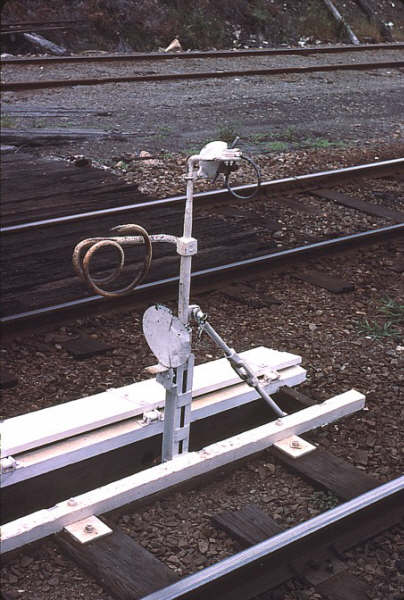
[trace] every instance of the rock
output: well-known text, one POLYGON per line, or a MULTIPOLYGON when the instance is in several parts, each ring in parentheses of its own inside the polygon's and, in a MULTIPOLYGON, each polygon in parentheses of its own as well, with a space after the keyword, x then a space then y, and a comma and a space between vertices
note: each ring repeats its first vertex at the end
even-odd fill
POLYGON ((74 166, 81 167, 88 167, 92 165, 92 163, 91 159, 87 158, 83 155, 77 155, 76 157, 75 155, 73 162, 74 166))
POLYGON ((205 554, 208 551, 209 547, 209 543, 205 540, 200 540, 198 543, 198 548, 201 553, 201 554, 205 554))
POLYGON ((22 568, 26 568, 27 567, 31 564, 33 563, 33 558, 32 558, 28 556, 23 556, 20 561, 20 565, 22 568))

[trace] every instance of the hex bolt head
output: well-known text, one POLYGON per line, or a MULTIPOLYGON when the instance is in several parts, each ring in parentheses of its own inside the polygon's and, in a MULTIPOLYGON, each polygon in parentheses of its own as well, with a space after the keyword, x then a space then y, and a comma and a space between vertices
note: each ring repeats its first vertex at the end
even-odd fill
POLYGON ((84 528, 84 531, 87 533, 94 533, 95 531, 95 529, 93 525, 91 524, 86 524, 84 528))
POLYGON ((302 447, 302 445, 300 441, 298 440, 292 440, 290 443, 290 447, 296 449, 301 449, 302 447))

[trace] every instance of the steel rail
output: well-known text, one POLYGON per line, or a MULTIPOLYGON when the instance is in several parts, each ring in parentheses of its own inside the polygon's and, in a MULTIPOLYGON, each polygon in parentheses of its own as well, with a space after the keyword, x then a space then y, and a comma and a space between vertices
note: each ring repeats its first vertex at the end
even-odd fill
MULTIPOLYGON (((230 271, 248 268, 267 266, 283 260, 297 257, 314 252, 337 248, 366 241, 371 241, 404 231, 404 223, 401 223, 359 233, 351 234, 286 250, 263 255, 210 268, 196 271, 192 273, 192 281, 210 279, 214 276, 222 275, 230 271)), ((94 295, 83 298, 4 317, 0 318, 0 324, 5 325, 20 323, 33 318, 44 317, 80 307, 84 307, 108 301, 104 296, 94 295)), ((178 283, 180 277, 175 276, 142 284, 135 289, 139 292, 146 292, 153 291, 178 283)))
POLYGON ((154 60, 187 59, 202 58, 235 58, 239 57, 272 56, 303 55, 335 53, 359 52, 383 50, 399 50, 404 49, 404 42, 367 44, 359 46, 354 45, 314 46, 302 48, 279 48, 230 50, 208 51, 196 51, 169 53, 153 52, 149 53, 93 55, 87 56, 77 56, 25 58, 15 58, 2 60, 0 64, 3 65, 11 64, 16 65, 24 65, 50 63, 66 63, 103 62, 124 62, 154 60))
POLYGON ((15 91, 66 87, 102 85, 110 83, 134 83, 192 80, 201 79, 224 78, 239 76, 267 76, 311 73, 315 72, 348 71, 400 68, 404 67, 404 61, 385 61, 381 62, 375 62, 302 66, 239 70, 217 71, 186 73, 174 73, 111 77, 52 80, 1 83, 0 91, 15 91))
POLYGON ((270 557, 304 541, 307 543, 311 539, 315 540, 317 534, 327 529, 330 539, 333 526, 340 527, 343 523, 392 498, 402 496, 404 488, 404 475, 383 485, 377 487, 357 497, 251 547, 200 571, 182 579, 174 584, 145 596, 142 600, 178 600, 210 598, 227 598, 230 590, 224 591, 226 596, 212 594, 213 589, 224 582, 229 583, 231 577, 244 575, 247 579, 249 568, 256 566, 262 572, 265 567, 265 561, 270 557))
MULTIPOLYGON (((275 194, 288 190, 301 188, 306 191, 320 185, 334 183, 346 178, 364 176, 375 176, 390 172, 404 166, 404 157, 385 161, 381 161, 337 169, 317 172, 296 176, 261 182, 261 189, 275 194)), ((117 214, 123 214, 137 210, 176 205, 185 202, 186 195, 180 195, 147 202, 143 202, 76 214, 6 226, 0 228, 0 234, 12 234, 49 226, 80 221, 89 219, 117 214)), ((222 189, 197 193, 193 196, 199 200, 218 200, 229 196, 228 189, 222 189)), ((239 186, 235 186, 234 190, 238 192, 250 192, 257 184, 246 184, 239 186)))

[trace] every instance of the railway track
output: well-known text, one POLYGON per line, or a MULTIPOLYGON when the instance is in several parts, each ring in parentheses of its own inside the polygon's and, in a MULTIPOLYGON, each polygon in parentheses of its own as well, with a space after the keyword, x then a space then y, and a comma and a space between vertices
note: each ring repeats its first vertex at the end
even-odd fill
POLYGON ((229 50, 209 51, 198 51, 166 53, 111 54, 75 56, 51 56, 47 57, 11 58, 1 61, 1 65, 33 65, 85 63, 90 62, 123 62, 146 61, 160 61, 176 59, 215 58, 228 58, 233 59, 237 57, 282 56, 295 55, 300 56, 329 54, 359 53, 376 50, 402 50, 404 46, 403 41, 394 43, 364 44, 359 46, 351 45, 319 46, 299 48, 284 48, 229 50))
MULTIPOLYGON (((378 480, 354 467, 347 461, 328 452, 320 446, 303 456, 293 459, 275 446, 266 450, 265 460, 272 460, 314 485, 336 496, 342 504, 288 529, 284 529, 268 514, 255 505, 247 504, 243 508, 216 513, 212 517, 212 524, 247 549, 182 579, 127 534, 128 508, 123 506, 118 513, 112 514, 105 521, 113 530, 107 537, 96 540, 87 546, 74 541, 66 531, 52 536, 63 553, 71 558, 116 599, 143 598, 149 600, 202 599, 210 597, 252 599, 297 578, 301 585, 311 585, 319 594, 329 598, 337 598, 342 589, 346 600, 364 598, 370 591, 369 585, 349 571, 344 556, 345 552, 399 524, 404 516, 404 476, 381 485, 378 480), (142 565, 142 569, 133 569, 133 564, 142 565)), ((42 506, 44 496, 50 504, 61 483, 60 495, 74 488, 75 472, 68 468, 53 472, 46 478, 40 477, 2 490, 6 516, 14 508, 32 508, 38 501, 42 506)), ((135 447, 119 457, 115 454, 97 456, 81 470, 81 485, 88 489, 95 481, 99 485, 113 475, 113 463, 120 468, 114 474, 123 473, 122 458, 128 473, 141 469, 141 455, 144 450, 135 447)), ((252 413, 256 423, 268 419, 267 409, 252 404, 242 417, 240 410, 228 413, 224 419, 217 415, 215 433, 210 419, 197 433, 194 444, 199 445, 218 438, 241 421, 245 427, 251 425, 252 413), (249 422, 243 422, 249 410, 249 422)), ((283 387, 275 397, 280 405, 292 412, 315 405, 313 399, 283 387)), ((227 476, 214 471, 207 481, 193 478, 190 485, 209 485, 210 478, 227 476)), ((68 500, 72 508, 86 502, 86 494, 68 500)), ((158 455, 160 438, 152 437, 149 445, 158 455)), ((2 541, 7 545, 10 526, 12 530, 17 526, 6 524, 2 541)), ((186 495, 189 483, 185 482, 179 489, 186 495)), ((137 511, 137 504, 132 504, 129 511, 137 511)), ((39 527, 43 518, 36 514, 39 527)), ((153 502, 157 499, 152 495, 147 502, 153 502)), ((50 525, 46 533, 53 532, 50 525)))
MULTIPOLYGON (((178 482, 177 475, 158 464, 161 444, 161 422, 141 422, 142 412, 129 419, 127 414, 111 423, 100 422, 101 395, 93 397, 97 410, 77 410, 78 419, 90 414, 94 429, 70 430, 69 437, 50 439, 42 427, 66 426, 66 418, 56 417, 59 407, 52 408, 55 418, 40 418, 41 427, 29 426, 26 431, 38 440, 38 446, 14 448, 19 468, 4 474, 2 491, 5 523, 3 541, 7 555, 14 538, 23 543, 51 535, 50 542, 91 576, 82 583, 86 588, 94 580, 115 599, 146 598, 150 600, 209 597, 252 599, 287 582, 290 587, 312 586, 317 593, 335 599, 343 592, 344 600, 363 598, 372 593, 369 585, 349 570, 344 552, 401 523, 404 511, 403 500, 404 481, 402 477, 381 486, 378 479, 353 466, 350 462, 325 450, 321 444, 305 456, 291 458, 272 446, 273 438, 265 438, 265 456, 255 458, 262 467, 268 459, 302 478, 336 496, 342 504, 299 525, 283 530, 271 508, 264 511, 257 506, 243 503, 243 507, 224 511, 217 510, 211 517, 216 531, 223 530, 247 549, 182 580, 139 541, 139 530, 131 529, 131 511, 141 509, 138 503, 126 508, 126 501, 139 500, 138 491, 130 491, 125 479, 143 484, 147 466, 158 471, 146 482, 150 486, 142 501, 147 503, 166 498, 168 489, 178 482), (96 513, 102 515, 119 506, 119 511, 105 518, 112 531, 110 535, 83 546, 72 540, 62 528, 89 516, 88 502, 94 514, 94 500, 97 504, 96 513), (105 493, 111 497, 111 489, 122 495, 123 500, 112 506, 105 493)), ((204 484, 193 469, 194 461, 218 450, 222 437, 231 435, 231 448, 241 440, 249 428, 279 428, 268 423, 268 407, 241 391, 235 393, 234 382, 229 381, 232 393, 242 400, 234 411, 229 407, 217 412, 202 394, 203 413, 193 423, 193 437, 189 465, 185 454, 179 459, 194 477, 178 489, 185 495, 184 508, 193 502, 186 497, 188 486, 204 484)), ((339 174, 333 173, 304 177, 305 190, 327 197, 340 193, 323 187, 343 176, 345 182, 360 170, 369 177, 374 167, 379 177, 388 175, 390 182, 403 162, 399 160, 382 165, 358 167, 339 174)), ((287 388, 280 388, 274 397, 290 419, 305 431, 304 410, 316 415, 323 407, 310 398, 287 388)), ((224 199, 219 192, 206 196, 212 203, 203 205, 212 213, 212 205, 223 204, 224 199)), ((52 232, 52 218, 43 229, 37 223, 23 234, 33 235, 37 232, 52 232)), ((360 207, 380 216, 387 207, 363 202, 360 207)), ((390 208, 390 218, 397 221, 387 229, 401 232, 404 224, 390 208)), ((109 412, 119 410, 117 395, 112 403, 107 395, 114 391, 105 393, 109 412)), ((298 209, 297 199, 285 196, 279 201, 298 209)), ((281 186, 302 185, 302 178, 282 181, 281 186)), ((267 489, 277 489, 277 480, 264 479, 267 489)), ((263 261, 265 257, 259 255, 247 261, 244 266, 263 261)), ((177 198, 167 203, 170 211, 184 199, 177 198)), ((10 568, 20 560, 18 554, 8 557, 10 568)), ((7 232, 4 237, 20 236, 21 229, 7 232)), ((219 471, 213 470, 213 477, 225 478, 221 466, 219 471)), ((290 373, 301 366, 294 364, 283 368, 290 373)), ((232 240, 235 234, 226 223, 226 230, 232 240)), ((274 182, 268 182, 274 203, 274 182)), ((13 593, 17 590, 8 583, 5 591, 13 593)), ((205 232, 212 230, 212 222, 207 220, 205 232)), ((353 402, 359 402, 361 394, 354 392, 353 402)), ((381 235, 377 229, 364 235, 381 235)), ((286 259, 296 248, 284 251, 286 259)), ((350 201, 348 196, 341 194, 340 201, 350 201)), ((154 517, 146 522, 154 528, 154 517)), ((318 443, 316 434, 308 440, 318 443)), ((64 225, 75 225, 69 219, 64 225)), ((14 445, 19 441, 12 437, 11 441, 14 445)), ((309 244, 298 251, 307 251, 309 244)), ((357 425, 364 425, 366 416, 357 425)))
MULTIPOLYGON (((248 269, 271 268, 275 265, 316 253, 399 234, 404 227, 402 215, 399 211, 370 203, 350 202, 347 196, 327 194, 325 188, 346 182, 356 177, 373 177, 394 176, 402 166, 403 159, 390 161, 278 180, 263 182, 261 198, 248 207, 242 202, 238 204, 232 199, 230 207, 224 208, 229 202, 229 193, 222 190, 201 193, 196 196, 198 202, 196 226, 197 236, 203 239, 205 249, 195 266, 194 279, 203 285, 248 269), (278 218, 282 211, 289 209, 305 214, 307 222, 321 209, 322 203, 334 201, 370 214, 379 223, 368 230, 343 232, 329 236, 298 235, 294 243, 276 245, 271 233, 281 228, 278 218), (283 194, 310 194, 299 201, 283 194), (217 264, 217 255, 221 255, 221 265, 217 264), (213 207, 217 217, 212 214, 213 207)), ((19 201, 17 212, 8 212, 8 206, 13 206, 13 195, 5 205, 5 225, 1 231, 3 239, 3 255, 9 257, 3 263, 3 308, 2 324, 5 328, 59 315, 88 307, 109 306, 102 297, 88 295, 74 275, 71 265, 71 251, 79 239, 99 235, 123 220, 141 223, 152 233, 159 233, 162 221, 175 234, 180 226, 184 196, 180 196, 152 201, 140 197, 138 203, 119 205, 120 195, 113 196, 115 207, 66 215, 69 199, 62 187, 60 217, 51 218, 49 213, 57 208, 54 189, 49 189, 51 204, 45 201, 42 209, 34 197, 29 203, 36 209, 45 210, 48 218, 25 221, 30 209, 26 203, 19 201), (26 255, 26 247, 30 247, 30 256, 26 255), (25 275, 30 272, 29 284, 25 275)), ((164 251, 157 250, 150 279, 137 288, 136 298, 142 302, 156 292, 173 289, 178 281, 175 272, 176 257, 168 258, 164 251)), ((112 260, 106 257, 99 263, 103 273, 110 268, 112 260)), ((135 192, 115 185, 118 191, 128 197, 135 192)), ((135 268, 142 259, 140 253, 131 255, 135 268)), ((83 188, 87 203, 92 200, 87 186, 83 188)), ((244 193, 250 188, 247 184, 236 189, 244 193)), ((97 180, 91 180, 89 184, 98 190, 97 180)))
MULTIPOLYGON (((296 575, 328 598, 338 597, 342 593, 344 598, 353 600, 371 593, 370 587, 342 568, 338 575, 335 567, 343 551, 372 537, 372 520, 379 519, 386 511, 393 510, 393 523, 398 521, 397 507, 404 496, 404 478, 402 477, 362 495, 330 511, 267 539, 261 539, 260 532, 256 534, 256 545, 234 556, 146 596, 143 600, 175 600, 206 599, 214 597, 245 600, 256 598, 296 575), (315 568, 309 565, 314 562, 315 568), (330 545, 335 549, 330 551, 330 545)), ((218 516, 217 521, 234 535, 251 543, 251 529, 256 528, 280 529, 275 522, 263 513, 255 513, 249 509, 245 521, 236 518, 245 516, 238 514, 218 516), (240 527, 241 520, 245 528, 240 527)))
POLYGON ((12 81, 1 83, 0 88, 1 92, 57 88, 77 86, 86 86, 101 85, 111 83, 133 83, 175 81, 203 79, 256 76, 267 76, 314 73, 319 72, 346 71, 365 71, 377 69, 400 69, 404 67, 404 61, 397 60, 393 61, 384 61, 337 64, 330 64, 273 68, 264 68, 239 70, 214 71, 178 73, 168 73, 133 75, 106 77, 81 78, 77 79, 60 79, 14 82, 12 81))

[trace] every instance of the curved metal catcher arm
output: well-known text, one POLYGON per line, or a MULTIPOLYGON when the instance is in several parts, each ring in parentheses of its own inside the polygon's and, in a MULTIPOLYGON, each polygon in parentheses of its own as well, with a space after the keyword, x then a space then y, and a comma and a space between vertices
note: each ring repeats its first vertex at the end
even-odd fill
POLYGON ((111 298, 121 297, 130 294, 144 279, 149 271, 152 258, 152 243, 163 242, 177 244, 177 239, 175 236, 163 234, 149 235, 145 229, 138 225, 134 224, 128 224, 115 227, 111 230, 123 234, 129 235, 113 236, 104 238, 100 237, 90 238, 83 240, 77 244, 74 250, 72 260, 74 268, 76 272, 82 280, 88 284, 90 288, 100 295, 111 298), (122 272, 125 264, 124 246, 133 246, 145 244, 145 257, 142 269, 128 285, 117 290, 109 291, 102 288, 100 284, 107 284, 116 280, 122 272), (91 275, 90 270, 91 261, 96 252, 105 247, 111 247, 117 250, 119 257, 119 263, 112 273, 103 277, 96 277, 91 275))

